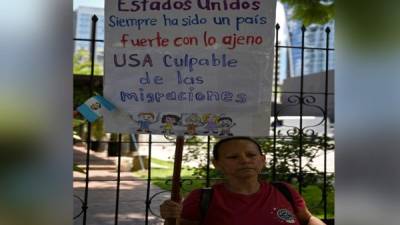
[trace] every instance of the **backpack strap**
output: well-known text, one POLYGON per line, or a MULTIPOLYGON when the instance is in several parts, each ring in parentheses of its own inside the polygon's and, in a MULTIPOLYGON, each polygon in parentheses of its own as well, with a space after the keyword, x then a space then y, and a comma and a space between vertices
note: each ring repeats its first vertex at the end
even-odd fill
MULTIPOLYGON (((290 191, 286 185, 284 183, 280 182, 272 182, 271 184, 284 195, 287 200, 291 205, 294 210, 295 206, 294 200, 290 191)), ((300 221, 300 224, 308 224, 308 220, 307 222, 304 222, 300 221)))
POLYGON ((210 187, 206 188, 199 189, 201 190, 200 201, 200 219, 201 225, 203 223, 208 211, 209 206, 211 202, 213 191, 214 190, 210 187))
POLYGON ((284 183, 280 182, 272 182, 271 184, 284 195, 287 200, 291 205, 294 208, 295 205, 294 202, 292 195, 290 191, 286 185, 284 183))

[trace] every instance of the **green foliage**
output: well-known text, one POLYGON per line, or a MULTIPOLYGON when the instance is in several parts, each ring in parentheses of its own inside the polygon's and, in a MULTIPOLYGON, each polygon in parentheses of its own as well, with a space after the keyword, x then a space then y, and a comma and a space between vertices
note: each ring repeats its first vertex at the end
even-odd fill
POLYGON ((293 10, 293 15, 291 19, 300 21, 306 26, 307 26, 313 23, 318 24, 324 24, 334 19, 335 14, 335 10, 334 1, 329 1, 329 3, 325 3, 328 1, 312 0, 280 0, 281 2, 290 6, 293 10))
MULTIPOLYGON (((313 135, 304 135, 301 139, 299 133, 292 136, 281 138, 276 138, 275 147, 273 139, 258 139, 259 142, 265 154, 271 158, 267 163, 267 167, 265 172, 271 176, 274 168, 278 176, 278 180, 283 180, 284 177, 280 177, 278 175, 285 176, 287 181, 290 181, 290 175, 299 173, 299 162, 300 150, 302 157, 302 171, 313 174, 317 174, 318 172, 317 168, 312 165, 313 161, 318 155, 323 153, 321 149, 324 149, 325 142, 324 137, 313 135), (273 156, 274 152, 276 159, 274 163, 273 156)), ((327 137, 326 144, 327 142, 327 150, 331 150, 334 149, 334 144, 333 139, 327 137)), ((311 182, 313 182, 312 178, 309 178, 311 182)))
POLYGON ((358 54, 352 57, 365 57, 365 59, 371 60, 375 57, 385 62, 389 59, 395 58, 393 56, 398 55, 398 51, 400 43, 400 27, 396 25, 399 20, 400 22, 400 15, 399 11, 400 7, 400 1, 389 1, 387 2, 369 1, 367 5, 363 0, 362 2, 355 0, 348 0, 338 4, 337 3, 338 14, 340 13, 340 40, 340 45, 342 49, 351 49, 352 54, 358 54))
MULTIPOLYGON (((310 185, 303 189, 302 195, 305 200, 307 204, 308 209, 312 212, 312 214, 322 219, 324 215, 322 193, 322 189, 317 185, 310 185)), ((334 216, 334 191, 328 189, 327 194, 327 217, 329 218, 333 218, 334 216)))
POLYGON ((73 104, 74 108, 76 108, 82 104, 91 97, 96 94, 101 95, 102 95, 102 87, 98 86, 100 85, 95 85, 94 88, 94 93, 92 96, 89 92, 89 87, 85 86, 82 86, 74 85, 73 89, 73 104))
MULTIPOLYGON (((80 49, 74 54, 73 59, 73 74, 88 75, 92 74, 91 73, 91 62, 90 55, 89 51, 88 51, 84 49, 80 49)), ((103 75, 103 67, 95 62, 94 67, 94 75, 103 75)))
POLYGON ((79 88, 74 86, 73 99, 73 104, 74 108, 76 108, 82 104, 88 99, 91 97, 87 89, 79 88))
POLYGON ((118 142, 119 139, 119 135, 116 133, 111 133, 110 137, 110 141, 113 142, 118 142))
POLYGON ((73 122, 72 120, 73 124, 73 128, 78 127, 85 123, 85 120, 76 118, 73 118, 73 122))
MULTIPOLYGON (((184 153, 183 157, 183 161, 188 162, 192 161, 196 161, 199 162, 199 166, 194 168, 189 168, 192 172, 192 176, 197 178, 199 179, 203 179, 207 177, 207 148, 208 150, 207 142, 196 136, 195 136, 186 141, 187 148, 184 153)), ((212 166, 210 161, 210 168, 209 172, 210 178, 220 178, 222 177, 212 166)), ((216 142, 216 139, 212 136, 210 142, 216 142)), ((212 146, 210 146, 210 155, 212 155, 212 146)))
POLYGON ((85 170, 84 170, 74 163, 73 166, 73 171, 74 171, 85 174, 85 170))
MULTIPOLYGON (((79 49, 74 53, 73 60, 73 75, 91 75, 91 66, 90 51, 83 49, 79 49)), ((84 103, 88 98, 92 97, 90 92, 89 94, 89 89, 88 85, 84 87, 75 84, 73 88, 74 88, 73 93, 73 107, 75 108, 84 103)), ((94 68, 93 75, 102 75, 104 74, 102 65, 94 63, 94 68)), ((101 96, 102 88, 95 86, 93 87, 95 92, 99 92, 101 96)))
POLYGON ((104 125, 103 118, 100 118, 93 123, 92 124, 92 138, 94 138, 94 140, 101 141, 104 136, 105 136, 104 129, 104 125))
POLYGON ((85 120, 76 118, 73 118, 73 142, 74 144, 82 142, 82 139, 85 137, 82 137, 84 132, 85 120))

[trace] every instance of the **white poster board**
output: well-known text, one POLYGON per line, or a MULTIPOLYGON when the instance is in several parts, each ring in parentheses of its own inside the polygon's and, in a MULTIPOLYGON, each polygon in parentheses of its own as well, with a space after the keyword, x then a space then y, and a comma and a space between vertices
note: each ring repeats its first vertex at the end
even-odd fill
POLYGON ((203 135, 228 136, 234 135, 267 136, 269 128, 273 59, 273 50, 276 0, 159 0, 145 1, 123 0, 105 0, 105 63, 104 96, 118 108, 117 112, 105 114, 106 131, 114 132, 203 135))

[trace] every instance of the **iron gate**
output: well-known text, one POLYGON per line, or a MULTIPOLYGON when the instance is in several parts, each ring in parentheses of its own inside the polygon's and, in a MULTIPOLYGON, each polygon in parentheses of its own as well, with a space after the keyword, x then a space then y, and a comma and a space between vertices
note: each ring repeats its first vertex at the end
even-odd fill
MULTIPOLYGON (((297 159, 297 174, 282 174, 289 181, 294 179, 300 193, 303 192, 304 183, 310 173, 303 170, 304 156, 310 136, 319 139, 319 151, 323 151, 323 169, 321 173, 322 185, 321 201, 323 209, 323 219, 329 224, 333 224, 334 218, 328 218, 328 189, 332 188, 332 180, 327 181, 334 175, 327 172, 327 152, 335 147, 333 140, 328 134, 333 115, 329 115, 332 107, 328 107, 328 102, 332 100, 334 93, 330 89, 328 64, 330 55, 334 49, 329 46, 330 27, 326 29, 326 46, 321 48, 317 47, 307 47, 304 40, 306 29, 303 25, 301 29, 302 38, 301 46, 287 46, 279 44, 279 35, 280 25, 276 24, 274 81, 273 90, 271 136, 261 141, 271 150, 266 153, 272 156, 271 166, 267 175, 271 180, 282 179, 282 175, 277 167, 278 159, 277 152, 284 141, 291 140, 295 147, 297 159), (301 52, 301 74, 296 79, 297 91, 279 90, 279 80, 278 71, 279 53, 279 49, 295 49, 301 52), (321 51, 325 52, 325 69, 323 78, 324 84, 320 91, 314 92, 305 90, 304 59, 306 50, 321 51), (294 126, 287 126, 286 130, 281 129, 284 125, 281 118, 288 108, 296 108, 295 114, 298 118, 298 123, 294 126), (320 120, 312 126, 304 124, 305 113, 307 108, 313 108, 315 113, 320 114, 320 120), (278 104, 278 95, 284 96, 286 104, 278 104), (323 128, 319 133, 313 129, 318 126, 323 128)), ((86 140, 81 142, 86 143, 85 162, 85 176, 80 178, 74 177, 74 181, 81 182, 80 193, 75 194, 75 202, 80 205, 74 216, 75 224, 88 224, 88 216, 91 212, 90 191, 89 184, 95 182, 103 182, 115 187, 115 206, 113 220, 115 225, 123 223, 130 224, 161 224, 155 209, 158 207, 157 203, 168 196, 168 191, 162 190, 152 193, 151 183, 159 180, 152 178, 152 148, 154 144, 171 144, 171 141, 157 142, 152 140, 152 135, 148 135, 148 140, 144 143, 148 145, 147 169, 147 178, 143 179, 137 178, 131 179, 121 178, 121 146, 127 142, 122 140, 122 135, 118 134, 116 157, 117 161, 116 177, 105 179, 90 178, 89 174, 95 170, 91 162, 91 149, 94 145, 90 138, 92 134, 92 124, 86 122, 87 131, 86 140), (121 183, 134 181, 145 183, 145 192, 141 191, 140 200, 130 199, 121 187, 121 183), (143 209, 144 215, 138 218, 128 217, 121 219, 120 212, 120 204, 128 204, 124 198, 143 209)), ((96 26, 98 19, 94 14, 92 18, 92 26, 91 39, 74 38, 74 41, 81 41, 90 42, 90 76, 82 77, 74 73, 74 86, 78 85, 89 86, 86 96, 92 96, 95 89, 102 91, 102 77, 94 76, 94 72, 96 43, 105 41, 96 39, 96 26)), ((214 140, 209 136, 195 143, 206 146, 205 174, 202 178, 183 179, 181 183, 193 184, 194 180, 201 180, 205 186, 210 186, 215 179, 210 173, 210 151, 214 140)), ((91 221, 95 224, 102 224, 98 221, 91 221)), ((161 181, 169 184, 169 179, 161 181)))

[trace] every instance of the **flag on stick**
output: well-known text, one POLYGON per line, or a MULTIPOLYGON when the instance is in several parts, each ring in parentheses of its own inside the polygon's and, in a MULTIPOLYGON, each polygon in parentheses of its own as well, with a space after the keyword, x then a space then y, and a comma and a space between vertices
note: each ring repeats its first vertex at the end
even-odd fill
POLYGON ((104 98, 102 96, 96 95, 86 100, 84 104, 80 105, 77 109, 89 122, 93 122, 97 120, 98 118, 102 117, 104 110, 110 111, 110 112, 115 110, 116 108, 114 105, 104 98))

